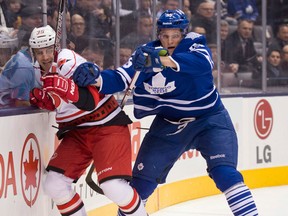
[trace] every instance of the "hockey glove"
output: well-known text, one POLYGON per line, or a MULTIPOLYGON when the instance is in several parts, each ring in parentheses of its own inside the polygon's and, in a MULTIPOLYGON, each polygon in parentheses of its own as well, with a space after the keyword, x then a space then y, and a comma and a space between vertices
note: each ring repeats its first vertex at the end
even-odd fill
POLYGON ((51 111, 55 110, 55 106, 53 102, 53 100, 49 94, 43 90, 38 88, 33 88, 30 92, 30 104, 39 107, 41 109, 46 109, 51 111))
POLYGON ((74 82, 73 80, 62 76, 56 73, 48 73, 48 74, 40 78, 43 82, 43 87, 44 91, 50 92, 60 96, 64 101, 73 103, 78 101, 79 99, 79 94, 78 87, 74 82))
POLYGON ((135 51, 134 55, 132 57, 132 63, 134 70, 139 71, 140 71, 145 67, 146 63, 146 57, 143 52, 142 49, 142 47, 138 47, 135 51))
POLYGON ((162 47, 155 47, 143 46, 142 49, 142 51, 148 55, 146 66, 147 67, 161 68, 163 69, 164 67, 161 62, 160 57, 161 56, 167 56, 168 54, 168 50, 162 47))
POLYGON ((146 59, 144 68, 142 68, 142 71, 149 73, 150 72, 159 72, 163 70, 164 68, 164 67, 161 62, 160 57, 161 56, 166 56, 168 55, 168 51, 162 47, 156 47, 142 46, 141 49, 143 53, 144 56, 146 56, 145 60, 146 59))
POLYGON ((100 70, 94 63, 86 62, 81 64, 80 64, 75 71, 73 75, 73 79, 76 84, 81 87, 85 87, 92 84, 96 84, 96 79, 99 78, 100 74, 100 70))

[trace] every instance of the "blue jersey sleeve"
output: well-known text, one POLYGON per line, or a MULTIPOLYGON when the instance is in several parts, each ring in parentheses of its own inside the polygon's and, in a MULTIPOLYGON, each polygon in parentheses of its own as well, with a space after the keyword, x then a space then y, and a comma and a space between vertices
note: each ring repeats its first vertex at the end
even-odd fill
POLYGON ((129 85, 135 73, 135 70, 133 69, 131 59, 126 63, 126 64, 120 67, 115 70, 111 70, 109 69, 101 71, 102 85, 100 89, 100 92, 104 94, 112 94, 121 91, 125 90, 129 85))

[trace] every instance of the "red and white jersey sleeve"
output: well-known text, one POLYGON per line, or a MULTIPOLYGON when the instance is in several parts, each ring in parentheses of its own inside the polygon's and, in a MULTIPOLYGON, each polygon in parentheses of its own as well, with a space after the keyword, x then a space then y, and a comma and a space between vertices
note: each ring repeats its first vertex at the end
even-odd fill
MULTIPOLYGON (((112 95, 105 95, 101 100, 95 109, 91 111, 85 111, 79 109, 71 103, 67 103, 63 100, 62 103, 56 110, 56 119, 57 123, 77 122, 77 119, 86 119, 85 116, 94 116, 98 109, 101 109, 107 102, 111 100, 112 95)), ((58 73, 68 78, 72 77, 75 71, 78 66, 87 61, 83 57, 71 50, 66 49, 62 49, 60 53, 58 54, 58 58, 57 63, 58 73)), ((105 123, 109 121, 117 115, 121 110, 119 106, 112 110, 108 115, 103 118, 93 121, 84 121, 79 124, 77 123, 78 126, 87 126, 100 125, 105 123)))

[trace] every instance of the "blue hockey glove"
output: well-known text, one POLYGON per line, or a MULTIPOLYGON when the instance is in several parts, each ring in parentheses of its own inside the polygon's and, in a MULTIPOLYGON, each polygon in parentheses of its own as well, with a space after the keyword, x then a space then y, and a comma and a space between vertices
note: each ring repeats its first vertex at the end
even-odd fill
POLYGON ((146 58, 143 52, 141 47, 138 47, 135 51, 135 52, 132 58, 132 63, 133 67, 135 70, 139 70, 141 71, 145 66, 146 62, 146 58))
POLYGON ((160 59, 160 56, 167 56, 168 54, 168 50, 162 47, 154 47, 144 46, 142 47, 141 47, 143 52, 147 54, 148 54, 149 57, 147 63, 146 62, 146 67, 152 66, 156 68, 162 68, 163 66, 160 59))
POLYGON ((160 57, 161 56, 167 56, 168 54, 168 50, 162 47, 154 47, 142 46, 137 48, 133 57, 132 58, 132 63, 135 70, 139 70, 142 72, 147 72, 145 73, 153 72, 157 72, 162 71, 164 67, 161 62, 160 57))
POLYGON ((85 62, 85 63, 80 64, 75 71, 73 75, 73 79, 76 84, 81 87, 85 87, 92 84, 96 84, 97 81, 96 80, 100 75, 100 69, 93 63, 89 62, 85 62))
POLYGON ((160 57, 161 56, 167 56, 168 54, 168 50, 162 47, 154 47, 144 46, 142 47, 141 47, 144 54, 144 55, 147 54, 145 68, 144 70, 147 72, 158 72, 162 71, 164 67, 161 62, 160 57))

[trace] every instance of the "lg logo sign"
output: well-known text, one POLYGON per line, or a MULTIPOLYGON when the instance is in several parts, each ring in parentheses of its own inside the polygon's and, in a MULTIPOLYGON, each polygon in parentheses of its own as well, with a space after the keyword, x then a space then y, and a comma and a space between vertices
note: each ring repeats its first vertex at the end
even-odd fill
POLYGON ((269 135, 272 129, 273 123, 273 116, 272 109, 268 101, 263 99, 264 100, 260 100, 256 106, 254 113, 254 126, 257 136, 261 139, 266 139, 269 135))
MULTIPOLYGON (((254 115, 254 128, 257 135, 261 140, 265 140, 270 134, 272 130, 273 126, 273 114, 272 109, 268 101, 264 99, 261 99, 257 104, 255 108, 254 115)), ((256 151, 257 163, 261 163, 265 162, 266 163, 271 162, 271 147, 270 145, 266 145, 262 146, 262 145, 256 147, 256 151)))

